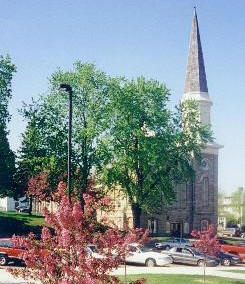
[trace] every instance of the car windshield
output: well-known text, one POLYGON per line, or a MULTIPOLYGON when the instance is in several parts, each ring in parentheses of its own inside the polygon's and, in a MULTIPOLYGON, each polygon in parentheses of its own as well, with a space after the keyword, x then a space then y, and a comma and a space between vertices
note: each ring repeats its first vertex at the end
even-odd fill
POLYGON ((10 241, 0 241, 0 247, 13 247, 13 243, 10 241))
POLYGON ((143 252, 148 252, 152 251, 152 249, 144 246, 139 246, 139 249, 143 252))
POLYGON ((96 246, 92 245, 91 245, 89 246, 88 246, 92 252, 97 253, 98 252, 96 246))
POLYGON ((196 255, 203 255, 203 252, 200 250, 196 249, 192 249, 192 252, 196 255))

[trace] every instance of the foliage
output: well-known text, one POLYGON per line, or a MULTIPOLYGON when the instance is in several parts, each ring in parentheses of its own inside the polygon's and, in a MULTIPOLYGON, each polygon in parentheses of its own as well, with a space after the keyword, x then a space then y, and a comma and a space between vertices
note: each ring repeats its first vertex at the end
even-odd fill
MULTIPOLYGON (((199 240, 194 241, 193 243, 195 247, 204 253, 205 259, 207 255, 211 255, 215 256, 220 250, 220 245, 217 236, 216 230, 214 226, 215 225, 210 225, 207 230, 201 231, 199 231, 193 230, 191 234, 194 237, 198 239, 199 240)), ((204 284, 206 281, 206 259, 204 262, 204 284)))
POLYGON ((10 120, 10 116, 8 110, 8 104, 10 99, 12 95, 11 84, 14 72, 16 72, 16 67, 12 63, 9 57, 7 55, 6 57, 0 56, 0 197, 9 196, 13 196, 13 189, 14 185, 13 176, 15 172, 15 156, 13 152, 10 148, 9 143, 7 137, 8 133, 7 128, 7 124, 10 120))
POLYGON ((48 182, 48 174, 47 172, 43 172, 38 175, 31 177, 30 178, 28 182, 28 188, 27 195, 36 197, 38 200, 43 201, 51 201, 52 199, 52 193, 50 190, 50 188, 48 182))
POLYGON ((122 190, 127 194, 132 208, 134 219, 134 226, 139 228, 141 209, 150 214, 175 199, 174 184, 187 181, 190 177, 192 173, 192 165, 193 157, 199 154, 204 144, 209 140, 210 136, 209 130, 199 122, 197 118, 199 113, 196 104, 192 101, 188 101, 180 105, 175 114, 168 109, 169 90, 162 84, 153 80, 149 80, 141 77, 136 80, 129 81, 125 79, 112 79, 110 87, 110 128, 104 138, 105 151, 101 153, 107 161, 108 166, 104 169, 102 177, 110 187, 120 185, 122 190), (108 155, 106 155, 106 149, 110 149, 108 155))
POLYGON ((38 101, 34 101, 29 105, 23 105, 22 113, 27 122, 27 129, 23 137, 23 141, 22 148, 20 152, 19 177, 20 184, 26 189, 29 178, 39 174, 45 170, 48 170, 48 181, 51 191, 56 189, 59 180, 66 180, 67 156, 67 93, 59 89, 60 83, 70 84, 73 90, 73 122, 72 145, 72 173, 73 189, 81 189, 78 193, 81 199, 86 190, 88 181, 92 168, 99 164, 96 153, 103 132, 106 127, 108 80, 107 76, 92 64, 77 61, 74 65, 74 69, 70 71, 59 70, 51 76, 49 93, 45 96, 41 96, 38 101))
POLYGON ((13 187, 14 189, 14 182, 13 177, 15 173, 15 156, 13 152, 10 148, 9 143, 7 139, 7 131, 3 128, 1 124, 0 125, 0 198, 2 197, 9 196, 13 196, 14 194, 13 187))
POLYGON ((239 216, 239 221, 237 222, 241 225, 243 222, 245 223, 244 215, 243 217, 241 212, 245 210, 245 190, 243 187, 239 187, 232 193, 231 198, 232 203, 231 205, 233 208, 235 214, 239 216))
POLYGON ((223 216, 226 217, 226 226, 229 227, 237 227, 239 223, 240 224, 243 224, 245 221, 244 217, 242 213, 244 211, 245 207, 245 191, 243 187, 239 187, 234 191, 232 192, 230 197, 229 198, 229 204, 228 202, 224 202, 225 198, 225 194, 223 193, 219 193, 218 199, 219 207, 219 216, 223 216), (232 209, 232 211, 229 210, 232 209))
POLYGON ((12 269, 10 270, 14 275, 22 277, 27 280, 40 280, 42 284, 51 283, 70 284, 95 283, 120 283, 119 278, 108 275, 110 271, 116 268, 124 261, 125 257, 129 252, 129 244, 133 242, 143 242, 146 233, 141 229, 135 230, 129 229, 123 233, 116 228, 112 228, 106 219, 100 220, 107 227, 104 232, 97 230, 97 222, 94 214, 95 210, 103 208, 104 210, 110 203, 110 199, 106 198, 97 198, 97 194, 91 194, 95 191, 90 186, 87 190, 88 193, 84 194, 85 207, 83 212, 80 203, 73 197, 70 204, 68 197, 64 192, 67 186, 63 183, 59 183, 57 195, 60 199, 58 208, 55 213, 50 213, 46 208, 44 213, 46 222, 50 228, 43 227, 40 241, 35 239, 32 233, 27 238, 19 237, 14 237, 13 239, 16 245, 27 248, 23 255, 26 267, 22 269, 12 269), (96 257, 88 252, 87 247, 90 244, 95 245, 100 256, 96 257))
POLYGON ((210 225, 207 230, 203 231, 199 231, 193 230, 191 234, 193 237, 198 239, 193 242, 194 246, 199 249, 206 255, 214 255, 214 256, 219 252, 220 248, 220 246, 214 225, 210 225))
POLYGON ((11 84, 14 72, 16 72, 16 68, 14 64, 13 65, 9 56, 4 57, 0 55, 0 124, 3 124, 5 127, 8 120, 9 122, 10 116, 8 110, 8 103, 12 96, 11 92, 12 92, 11 88, 11 84))

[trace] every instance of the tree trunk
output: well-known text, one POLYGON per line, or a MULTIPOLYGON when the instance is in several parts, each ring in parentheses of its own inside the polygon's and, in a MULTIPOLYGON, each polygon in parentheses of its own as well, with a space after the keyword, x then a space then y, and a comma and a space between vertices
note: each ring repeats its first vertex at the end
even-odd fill
POLYGON ((131 207, 133 216, 133 228, 140 228, 140 219, 142 211, 141 206, 140 208, 139 204, 135 203, 132 203, 131 207))

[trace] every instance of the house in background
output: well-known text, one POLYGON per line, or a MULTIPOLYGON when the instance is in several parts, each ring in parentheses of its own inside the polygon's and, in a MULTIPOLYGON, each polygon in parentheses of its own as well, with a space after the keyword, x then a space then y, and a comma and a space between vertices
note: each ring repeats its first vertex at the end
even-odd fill
POLYGON ((5 198, 0 198, 0 211, 8 212, 9 211, 15 211, 15 204, 16 206, 14 198, 8 197, 3 197, 5 198))
POLYGON ((245 200, 241 199, 238 203, 232 196, 223 196, 223 197, 219 199, 219 203, 218 205, 219 209, 218 224, 218 229, 223 230, 227 228, 225 227, 231 227, 235 225, 242 229, 245 227, 245 200), (233 219, 234 220, 236 224, 231 225, 229 221, 233 219))
POLYGON ((23 209, 28 209, 29 207, 29 200, 27 196, 23 196, 25 197, 22 197, 17 200, 11 197, 8 197, 0 198, 0 213, 1 211, 4 212, 15 211, 24 212, 23 209))

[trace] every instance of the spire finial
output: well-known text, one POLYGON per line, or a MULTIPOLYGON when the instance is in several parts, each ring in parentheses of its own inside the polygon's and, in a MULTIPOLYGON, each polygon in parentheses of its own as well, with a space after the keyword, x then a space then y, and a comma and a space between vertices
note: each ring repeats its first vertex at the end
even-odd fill
POLYGON ((197 13, 197 7, 198 6, 194 5, 194 14, 196 17, 197 13))

